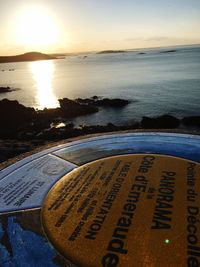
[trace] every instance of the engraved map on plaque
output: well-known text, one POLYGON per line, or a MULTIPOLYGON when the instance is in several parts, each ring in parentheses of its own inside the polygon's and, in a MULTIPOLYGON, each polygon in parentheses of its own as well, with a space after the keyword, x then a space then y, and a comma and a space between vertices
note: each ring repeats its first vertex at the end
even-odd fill
POLYGON ((51 243, 61 254, 79 266, 95 267, 100 266, 133 266, 133 261, 138 266, 186 266, 192 263, 198 264, 200 253, 200 227, 199 223, 200 215, 200 164, 190 161, 178 158, 161 155, 145 154, 126 155, 107 158, 84 165, 63 177, 50 191, 45 200, 42 210, 42 218, 44 229, 51 243))
POLYGON ((134 266, 154 266, 169 266, 174 267, 181 266, 200 266, 200 170, 199 166, 200 158, 200 136, 171 133, 135 132, 134 133, 112 134, 82 139, 56 146, 32 155, 5 168, 0 171, 0 266, 5 267, 41 267, 46 266, 59 267, 134 266))

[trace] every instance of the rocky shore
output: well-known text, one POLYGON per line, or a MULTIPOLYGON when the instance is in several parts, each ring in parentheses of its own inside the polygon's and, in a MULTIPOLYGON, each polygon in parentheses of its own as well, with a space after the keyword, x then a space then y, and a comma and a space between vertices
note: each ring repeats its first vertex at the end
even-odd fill
POLYGON ((186 117, 179 119, 167 114, 153 118, 149 117, 143 117, 141 121, 135 122, 129 125, 123 125, 119 126, 115 125, 111 122, 106 125, 95 125, 89 126, 85 125, 76 127, 71 123, 65 122, 69 119, 98 112, 100 108, 111 107, 116 109, 121 108, 129 104, 130 100, 120 99, 115 99, 101 98, 94 96, 91 98, 80 98, 73 100, 67 98, 59 99, 60 107, 53 109, 36 110, 33 108, 24 106, 17 101, 13 101, 6 99, 0 100, 0 162, 4 161, 19 154, 29 151, 37 147, 52 141, 56 141, 88 134, 139 129, 189 129, 199 131, 200 129, 200 116, 192 117, 186 117))

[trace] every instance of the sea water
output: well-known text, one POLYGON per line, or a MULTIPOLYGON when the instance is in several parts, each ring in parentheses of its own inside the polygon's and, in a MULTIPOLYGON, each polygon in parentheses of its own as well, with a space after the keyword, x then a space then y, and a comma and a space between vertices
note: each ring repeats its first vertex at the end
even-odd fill
POLYGON ((66 97, 72 99, 80 97, 84 98, 91 97, 95 95, 102 97, 115 98, 121 98, 130 100, 130 104, 123 108, 101 108, 98 113, 80 117, 74 120, 75 124, 105 124, 111 122, 117 125, 131 123, 135 120, 139 120, 144 116, 158 116, 166 113, 181 118, 185 116, 189 116, 200 115, 200 46, 183 46, 172 48, 148 49, 127 51, 120 53, 101 54, 93 53, 81 54, 73 56, 68 56, 62 59, 33 62, 27 62, 0 64, 0 86, 8 86, 18 90, 0 95, 0 99, 7 98, 13 100, 17 100, 22 104, 33 107, 37 109, 49 108, 59 106, 58 99, 66 97))

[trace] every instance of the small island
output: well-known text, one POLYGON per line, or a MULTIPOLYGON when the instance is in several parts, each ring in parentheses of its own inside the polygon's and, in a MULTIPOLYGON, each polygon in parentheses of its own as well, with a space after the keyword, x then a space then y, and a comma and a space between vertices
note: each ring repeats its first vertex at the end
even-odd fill
POLYGON ((0 63, 19 62, 29 61, 46 60, 57 59, 56 57, 41 53, 37 52, 29 52, 24 54, 12 56, 0 56, 0 63))
POLYGON ((103 50, 105 51, 101 51, 96 54, 105 54, 118 53, 124 53, 128 51, 122 50, 103 50))
POLYGON ((163 54, 164 52, 164 54, 167 53, 173 53, 177 51, 178 50, 167 50, 159 52, 163 54))
POLYGON ((7 86, 8 87, 0 87, 0 94, 3 93, 13 92, 11 91, 15 90, 11 88, 7 86))

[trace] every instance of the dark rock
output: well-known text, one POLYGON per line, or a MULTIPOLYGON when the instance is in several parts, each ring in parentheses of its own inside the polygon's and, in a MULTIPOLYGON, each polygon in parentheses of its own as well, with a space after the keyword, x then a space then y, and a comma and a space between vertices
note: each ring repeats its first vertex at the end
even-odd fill
POLYGON ((61 112, 60 108, 50 109, 46 109, 45 107, 45 109, 37 111, 34 116, 32 122, 32 129, 37 131, 41 131, 42 129, 49 128, 51 123, 54 121, 56 121, 60 116, 61 118, 61 112))
MULTIPOLYGON (((1 122, 0 137, 3 138, 18 138, 21 140, 30 140, 38 135, 42 136, 46 135, 55 137, 56 134, 58 134, 58 139, 60 135, 63 136, 63 131, 67 131, 67 135, 73 135, 74 133, 70 134, 69 132, 73 127, 73 125, 62 125, 61 130, 51 129, 54 122, 56 122, 56 125, 66 119, 93 113, 99 111, 97 106, 114 107, 121 107, 127 104, 129 102, 127 100, 119 99, 100 99, 96 96, 91 98, 72 100, 65 98, 59 100, 60 104, 60 108, 38 110, 36 111, 32 108, 26 107, 18 103, 18 101, 14 101, 3 99, 0 103, 0 124, 1 122), (45 129, 49 129, 45 135, 44 132, 45 129)), ((95 128, 90 131, 95 131, 95 128)))
POLYGON ((7 93, 19 90, 18 88, 13 88, 6 86, 8 87, 0 87, 0 93, 7 93))
POLYGON ((186 126, 189 126, 200 127, 200 116, 191 116, 187 117, 184 117, 181 121, 182 124, 186 126))
POLYGON ((34 116, 35 114, 35 110, 32 108, 26 107, 20 104, 19 103, 18 101, 14 101, 6 99, 4 99, 0 101, 0 117, 1 131, 4 130, 10 129, 14 130, 17 129, 23 125, 30 122, 34 116))
POLYGON ((178 51, 176 50, 168 50, 164 51, 159 52, 161 53, 172 53, 178 51))
POLYGON ((138 55, 142 55, 147 54, 143 52, 139 52, 141 53, 138 53, 138 55))
POLYGON ((104 54, 117 53, 124 53, 128 51, 122 50, 103 50, 105 51, 101 51, 96 54, 104 54))
POLYGON ((61 109, 61 115, 65 118, 70 118, 83 115, 89 114, 93 113, 98 112, 98 108, 95 107, 87 104, 81 104, 73 100, 67 99, 69 98, 65 98, 63 99, 59 99, 59 101, 61 109))
POLYGON ((127 100, 121 99, 115 98, 117 99, 113 99, 103 98, 105 99, 101 99, 94 102, 94 105, 105 107, 115 107, 115 108, 119 107, 123 107, 129 104, 129 101, 127 100))
POLYGON ((82 134, 82 130, 81 129, 71 128, 67 127, 59 128, 51 128, 44 130, 37 135, 37 139, 38 138, 46 140, 58 140, 65 139, 70 137, 74 137, 82 134))
MULTIPOLYGON (((31 146, 27 144, 19 144, 15 143, 15 144, 10 141, 9 142, 7 141, 8 142, 4 144, 0 144, 0 162, 2 162, 8 159, 16 156, 23 153, 27 152, 31 150, 31 146)), ((15 142, 18 142, 16 139, 15 142)))
POLYGON ((134 123, 136 124, 129 125, 125 125, 117 126, 111 123, 109 123, 106 125, 96 125, 86 126, 82 126, 81 131, 82 129, 82 134, 86 134, 99 133, 108 132, 124 130, 136 129, 139 128, 140 124, 137 122, 134 123))
POLYGON ((34 139, 36 140, 31 140, 31 144, 34 146, 40 146, 45 144, 45 142, 44 141, 39 139, 34 139))
POLYGON ((169 128, 175 128, 179 126, 180 124, 180 120, 175 117, 166 114, 158 117, 153 118, 147 117, 143 117, 141 124, 142 128, 149 128, 147 129, 155 128, 153 129, 157 128, 159 129, 160 128, 166 129, 169 128))
POLYGON ((12 92, 12 89, 9 87, 0 87, 0 93, 3 93, 12 92))
POLYGON ((22 129, 18 130, 15 135, 16 138, 20 140, 30 140, 37 139, 37 137, 38 131, 31 129, 26 129, 25 127, 23 128, 22 126, 22 129))
POLYGON ((125 106, 129 104, 129 102, 128 100, 120 99, 119 98, 113 99, 105 98, 101 99, 97 96, 94 96, 90 98, 84 98, 86 99, 79 98, 75 99, 75 103, 76 102, 82 105, 82 104, 90 106, 94 106, 109 107, 113 107, 118 108, 116 107, 121 107, 125 106))
POLYGON ((73 123, 69 123, 65 125, 65 129, 70 129, 74 128, 74 124, 73 123))
POLYGON ((84 105, 88 104, 86 105, 92 104, 96 101, 92 98, 88 98, 82 99, 83 98, 78 98, 74 100, 76 101, 75 102, 79 103, 80 104, 86 104, 84 105))

